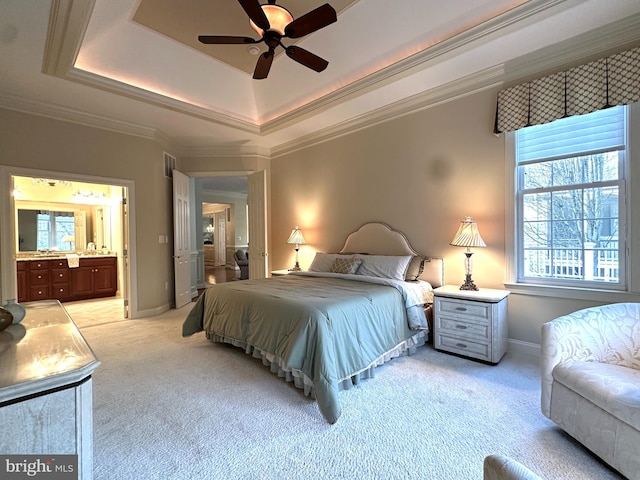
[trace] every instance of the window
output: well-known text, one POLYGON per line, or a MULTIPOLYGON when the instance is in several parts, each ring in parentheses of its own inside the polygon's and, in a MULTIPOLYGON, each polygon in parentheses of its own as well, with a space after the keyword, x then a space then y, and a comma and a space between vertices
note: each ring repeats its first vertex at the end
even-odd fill
POLYGON ((75 231, 74 212, 69 212, 40 211, 37 215, 37 250, 64 250, 75 251, 75 242, 74 237, 75 231))
POLYGON ((520 129, 515 136, 516 172, 516 266, 517 283, 528 283, 614 289, 626 288, 625 192, 627 113, 625 107, 615 107, 580 116, 565 118, 546 124, 520 129))

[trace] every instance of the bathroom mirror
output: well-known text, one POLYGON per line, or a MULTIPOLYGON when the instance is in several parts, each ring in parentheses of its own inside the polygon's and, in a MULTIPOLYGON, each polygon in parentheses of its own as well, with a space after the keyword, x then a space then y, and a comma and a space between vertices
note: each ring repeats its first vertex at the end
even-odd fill
POLYGON ((86 249, 87 238, 93 238, 92 217, 91 213, 74 205, 75 208, 46 209, 42 208, 21 207, 17 209, 17 252, 24 252, 49 251, 73 252, 86 249))

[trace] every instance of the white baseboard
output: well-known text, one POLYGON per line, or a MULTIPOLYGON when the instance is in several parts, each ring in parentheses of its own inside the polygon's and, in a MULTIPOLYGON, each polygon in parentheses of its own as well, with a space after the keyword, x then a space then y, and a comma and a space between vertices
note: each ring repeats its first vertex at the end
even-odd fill
POLYGON ((533 357, 540 358, 541 349, 539 344, 530 343, 512 339, 508 339, 507 350, 510 352, 528 355, 533 357))
POLYGON ((133 319, 140 318, 144 318, 161 314, 170 310, 172 305, 168 303, 152 309, 144 310, 139 310, 135 312, 129 312, 129 318, 133 319))

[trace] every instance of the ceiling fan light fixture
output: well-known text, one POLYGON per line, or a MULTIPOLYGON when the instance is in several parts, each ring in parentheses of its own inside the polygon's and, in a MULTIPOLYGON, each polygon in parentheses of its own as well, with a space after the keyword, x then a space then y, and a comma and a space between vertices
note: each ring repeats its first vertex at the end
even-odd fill
MULTIPOLYGON (((276 31, 279 35, 284 36, 286 26, 294 20, 292 14, 287 10, 281 6, 268 4, 270 5, 260 5, 267 18, 270 26, 269 31, 276 31)), ((263 36, 265 31, 259 27, 250 19, 250 26, 258 35, 263 36)))

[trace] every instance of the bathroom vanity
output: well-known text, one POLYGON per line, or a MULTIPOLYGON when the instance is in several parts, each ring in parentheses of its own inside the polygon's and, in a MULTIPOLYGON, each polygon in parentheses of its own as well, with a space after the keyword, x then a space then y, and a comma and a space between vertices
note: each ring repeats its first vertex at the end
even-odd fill
POLYGON ((96 255, 79 256, 77 265, 70 261, 64 255, 55 257, 26 257, 17 259, 17 279, 18 301, 23 302, 51 299, 60 300, 61 302, 113 296, 117 294, 117 257, 113 255, 96 255))

